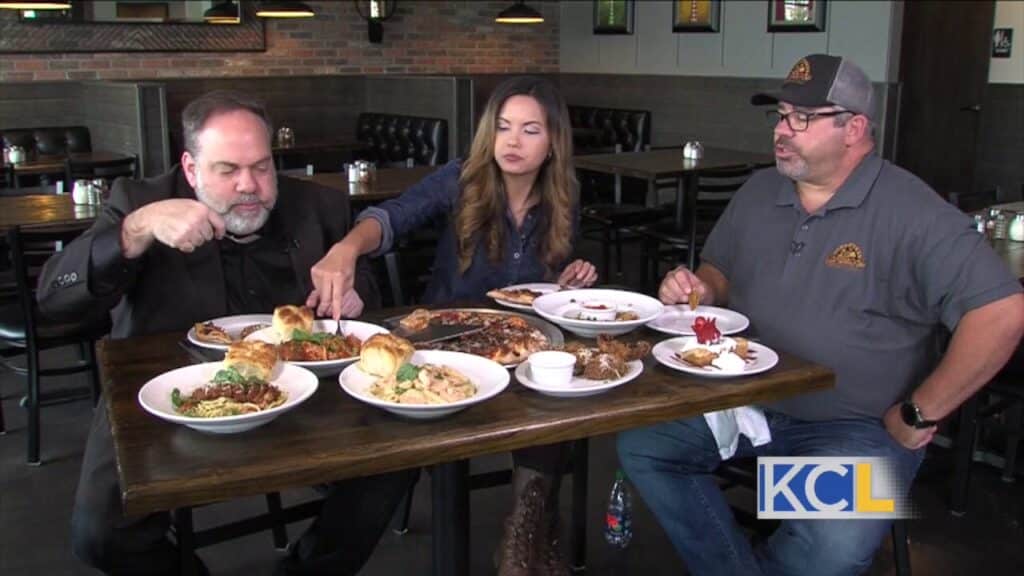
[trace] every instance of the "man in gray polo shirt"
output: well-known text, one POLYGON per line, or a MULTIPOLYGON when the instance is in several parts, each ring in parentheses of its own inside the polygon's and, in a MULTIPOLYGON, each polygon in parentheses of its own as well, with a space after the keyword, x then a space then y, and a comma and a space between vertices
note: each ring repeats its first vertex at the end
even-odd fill
MULTIPOLYGON (((839 57, 816 54, 800 59, 790 72, 779 94, 755 94, 751 103, 777 105, 767 113, 774 124, 776 167, 756 173, 737 193, 708 238, 696 274, 680 267, 666 275, 658 294, 667 305, 686 301, 695 290, 702 304, 727 306, 747 315, 765 344, 829 367, 836 372, 836 388, 764 406, 772 441, 757 448, 742 437, 736 456, 874 456, 887 458, 902 486, 907 491, 939 420, 949 415, 1002 367, 1024 333, 1024 299, 1018 282, 965 216, 913 175, 874 155, 872 85, 858 65, 839 57), (954 334, 941 360, 933 345, 942 326, 954 334)), ((618 451, 622 464, 694 574, 855 574, 866 570, 889 525, 889 520, 788 520, 756 550, 743 536, 711 474, 722 461, 714 438, 704 418, 693 418, 626 432, 619 436, 618 451)))

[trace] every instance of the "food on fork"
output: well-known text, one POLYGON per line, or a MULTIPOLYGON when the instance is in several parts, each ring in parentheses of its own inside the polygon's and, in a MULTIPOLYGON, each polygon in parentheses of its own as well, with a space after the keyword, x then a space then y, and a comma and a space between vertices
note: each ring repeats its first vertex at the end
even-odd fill
POLYGON ((695 311, 699 305, 700 298, 695 290, 691 290, 688 297, 688 304, 691 311, 695 311))
POLYGON ((415 351, 413 346, 409 341, 391 334, 375 334, 364 342, 360 354, 359 369, 368 374, 385 378, 395 375, 403 365, 407 363, 415 351))
POLYGON ((302 306, 287 305, 274 308, 272 322, 272 326, 278 333, 282 341, 287 341, 292 339, 292 335, 295 330, 302 330, 306 332, 312 332, 314 316, 312 309, 302 306))
POLYGON ((256 341, 243 341, 233 343, 228 347, 223 364, 225 368, 232 368, 244 378, 254 378, 264 381, 268 381, 278 358, 277 348, 272 344, 256 341))
POLYGON ((218 344, 231 344, 233 340, 226 330, 212 322, 202 322, 194 324, 194 329, 197 339, 203 342, 218 344))
POLYGON ((424 309, 416 309, 410 314, 401 319, 399 323, 401 327, 411 332, 418 332, 424 330, 429 326, 432 316, 431 311, 424 309))

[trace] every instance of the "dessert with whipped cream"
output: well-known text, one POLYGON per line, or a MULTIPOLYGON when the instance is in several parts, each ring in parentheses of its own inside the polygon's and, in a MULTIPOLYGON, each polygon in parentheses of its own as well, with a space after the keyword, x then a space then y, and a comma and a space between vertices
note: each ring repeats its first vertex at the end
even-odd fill
POLYGON ((739 372, 743 370, 747 361, 753 358, 749 350, 749 342, 743 338, 723 337, 715 325, 717 319, 698 316, 692 325, 695 335, 695 339, 691 340, 680 350, 676 352, 676 357, 690 365, 703 368, 713 367, 728 372, 739 372))

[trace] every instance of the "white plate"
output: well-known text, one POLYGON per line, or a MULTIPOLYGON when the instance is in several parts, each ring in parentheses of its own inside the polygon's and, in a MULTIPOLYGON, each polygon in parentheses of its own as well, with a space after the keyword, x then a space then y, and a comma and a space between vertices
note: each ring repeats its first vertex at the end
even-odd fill
POLYGON ((607 289, 581 289, 561 291, 539 297, 533 302, 533 308, 536 313, 553 323, 567 330, 583 337, 594 338, 599 334, 618 335, 627 333, 655 319, 662 313, 664 306, 657 299, 638 293, 607 289), (575 319, 565 316, 579 309, 580 304, 588 301, 600 301, 613 303, 619 306, 619 311, 632 311, 638 314, 638 319, 630 321, 596 321, 575 319))
POLYGON ((683 349, 686 344, 694 340, 695 336, 684 336, 661 341, 652 348, 652 354, 658 362, 670 368, 696 375, 712 377, 729 377, 746 376, 768 371, 778 363, 779 358, 776 352, 766 346, 753 341, 749 341, 749 351, 756 356, 753 361, 747 362, 743 370, 737 371, 725 371, 716 367, 698 367, 692 366, 674 357, 677 351, 683 349))
POLYGON ((666 306, 664 312, 646 325, 650 328, 662 332, 675 335, 696 335, 691 327, 697 316, 716 319, 716 326, 720 333, 724 335, 738 333, 746 329, 749 325, 749 319, 741 313, 724 308, 709 306, 699 306, 692 312, 687 304, 666 306))
MULTIPOLYGON (((288 363, 303 367, 310 370, 319 377, 335 375, 346 365, 358 359, 358 355, 347 358, 323 361, 288 361, 288 363)), ((374 324, 350 320, 340 320, 342 335, 354 335, 362 341, 377 333, 388 333, 387 329, 374 324)), ((273 344, 280 344, 280 334, 272 327, 254 332, 247 337, 246 341, 261 341, 273 344)), ((335 332, 337 324, 334 320, 316 320, 313 324, 313 332, 335 332)))
MULTIPOLYGON (((502 289, 520 289, 531 290, 541 292, 545 295, 551 293, 561 291, 561 285, 554 283, 526 283, 508 286, 502 289)), ((523 304, 511 302, 497 298, 492 298, 494 301, 503 306, 515 309, 527 311, 533 311, 532 305, 528 304, 523 304)))
POLYGON ((339 376, 339 382, 343 390, 354 398, 398 415, 416 419, 434 419, 449 415, 486 400, 498 394, 506 388, 510 380, 509 371, 497 363, 483 357, 457 352, 429 350, 419 350, 414 353, 411 359, 412 364, 420 365, 427 363, 452 367, 466 376, 477 389, 477 393, 469 398, 453 403, 432 405, 400 404, 379 399, 369 392, 369 388, 379 378, 362 372, 357 363, 344 369, 339 376))
POLYGON ((281 405, 262 412, 213 418, 200 418, 184 416, 174 411, 171 401, 172 390, 177 387, 183 395, 191 394, 193 390, 209 383, 216 372, 224 367, 221 361, 192 365, 170 371, 156 377, 145 384, 138 393, 138 401, 145 410, 158 417, 171 422, 182 424, 200 431, 223 434, 237 433, 266 424, 281 414, 295 408, 315 392, 318 386, 318 379, 310 370, 278 362, 269 382, 287 392, 287 400, 281 405))
POLYGON ((639 360, 627 362, 628 370, 623 377, 611 380, 594 380, 574 376, 567 386, 550 386, 537 383, 532 380, 529 363, 525 362, 519 365, 514 372, 518 381, 524 386, 546 395, 558 397, 580 397, 598 394, 614 388, 633 380, 643 372, 643 362, 639 360))
MULTIPOLYGON (((240 332, 245 328, 254 324, 261 324, 272 325, 272 315, 268 314, 249 314, 223 317, 211 320, 212 323, 224 329, 233 339, 237 340, 240 336, 240 332)), ((226 351, 229 345, 205 342, 197 339, 194 326, 187 332, 187 339, 194 345, 205 348, 226 351)))

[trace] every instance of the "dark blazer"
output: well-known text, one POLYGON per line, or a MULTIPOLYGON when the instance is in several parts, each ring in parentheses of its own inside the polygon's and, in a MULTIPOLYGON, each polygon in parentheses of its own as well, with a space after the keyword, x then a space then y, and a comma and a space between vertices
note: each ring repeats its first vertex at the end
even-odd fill
MULTIPOLYGON (((111 310, 113 328, 111 334, 116 338, 159 332, 187 330, 193 323, 226 315, 225 284, 218 243, 207 242, 191 253, 185 253, 156 242, 137 260, 127 260, 120 256, 121 223, 127 214, 149 203, 172 198, 197 198, 178 166, 164 175, 141 181, 121 179, 115 182, 110 197, 91 228, 48 261, 40 278, 37 296, 42 314, 56 321, 68 321, 97 310, 111 310)), ((271 217, 276 218, 286 235, 296 280, 303 294, 308 295, 312 288, 310 269, 350 228, 351 214, 347 196, 314 183, 278 176, 278 200, 271 217)), ((380 306, 380 296, 367 262, 360 260, 355 287, 369 310, 380 306)), ((278 304, 302 304, 298 302, 282 302, 278 304)))

